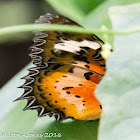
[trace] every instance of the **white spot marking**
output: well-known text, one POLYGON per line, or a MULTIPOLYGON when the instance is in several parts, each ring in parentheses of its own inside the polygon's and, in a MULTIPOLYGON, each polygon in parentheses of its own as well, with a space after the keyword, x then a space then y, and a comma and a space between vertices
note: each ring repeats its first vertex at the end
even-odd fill
POLYGON ((66 51, 70 52, 75 53, 78 51, 83 50, 79 47, 88 47, 92 49, 96 50, 101 47, 100 44, 99 44, 95 42, 85 40, 80 42, 75 41, 71 40, 70 41, 62 40, 61 39, 62 43, 55 44, 54 47, 55 49, 60 50, 66 51))

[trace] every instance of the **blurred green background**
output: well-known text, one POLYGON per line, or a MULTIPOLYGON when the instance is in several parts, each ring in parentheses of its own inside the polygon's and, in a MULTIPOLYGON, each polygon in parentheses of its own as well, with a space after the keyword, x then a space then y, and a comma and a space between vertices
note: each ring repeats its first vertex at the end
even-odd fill
MULTIPOLYGON (((32 39, 34 35, 31 33, 20 33, 22 34, 17 34, 11 37, 12 36, 7 37, 3 36, 0 40, 0 87, 1 87, 10 79, 20 70, 30 62, 30 58, 28 56, 29 52, 28 47, 32 45, 32 39)), ((34 23, 35 20, 39 18, 40 15, 43 15, 49 12, 52 13, 52 14, 56 12, 51 8, 52 7, 43 0, 0 0, 0 28, 3 27, 22 24, 34 23)))

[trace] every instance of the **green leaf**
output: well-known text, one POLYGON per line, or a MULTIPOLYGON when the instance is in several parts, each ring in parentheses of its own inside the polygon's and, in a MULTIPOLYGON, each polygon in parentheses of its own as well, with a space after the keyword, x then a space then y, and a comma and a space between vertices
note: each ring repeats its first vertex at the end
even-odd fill
POLYGON ((45 0, 48 1, 51 5, 51 6, 55 8, 55 10, 56 10, 61 14, 72 19, 80 24, 81 23, 84 21, 86 16, 101 3, 106 0, 93 0, 95 1, 91 0, 45 0))
POLYGON ((111 6, 120 5, 124 5, 128 4, 139 3, 140 1, 140 0, 132 0, 134 1, 130 0, 108 0, 104 2, 97 7, 95 8, 97 9, 93 9, 93 11, 86 17, 84 21, 86 22, 83 23, 84 27, 89 28, 98 28, 96 27, 100 28, 102 23, 103 25, 104 23, 103 24, 104 17, 108 14, 108 10, 111 6))
MULTIPOLYGON (((87 28, 88 29, 92 29, 96 28, 97 29, 101 29, 105 26, 107 30, 112 30, 112 26, 108 16, 108 11, 111 6, 119 5, 123 5, 136 3, 140 2, 139 0, 126 0, 128 1, 124 0, 108 0, 104 2, 94 9, 93 10, 85 19, 83 23, 82 22, 83 27, 87 28)), ((110 36, 105 33, 105 34, 96 33, 96 35, 100 38, 105 42, 110 42, 111 45, 113 45, 113 40, 114 40, 113 36, 110 36)))
MULTIPOLYGON (((106 74, 96 90, 96 95, 101 102, 103 106, 103 111, 99 129, 99 140, 140 140, 140 101, 139 103, 140 96, 139 91, 140 93, 140 71, 139 73, 140 67, 140 32, 126 35, 114 35, 114 51, 107 61, 107 70, 106 74)), ((130 29, 134 30, 138 28, 140 23, 140 2, 139 4, 113 7, 109 9, 109 16, 112 23, 113 30, 118 31, 126 31, 130 29)))

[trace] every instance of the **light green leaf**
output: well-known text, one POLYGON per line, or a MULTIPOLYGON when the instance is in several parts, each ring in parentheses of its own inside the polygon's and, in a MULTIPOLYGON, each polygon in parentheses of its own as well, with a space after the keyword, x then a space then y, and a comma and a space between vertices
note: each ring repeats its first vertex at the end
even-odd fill
MULTIPOLYGON (((105 2, 101 4, 95 9, 87 16, 82 24, 85 28, 90 29, 94 29, 94 28, 98 29, 102 29, 104 26, 106 29, 107 30, 112 30, 112 25, 110 19, 109 21, 108 13, 108 9, 112 6, 119 5, 123 5, 136 3, 140 2, 140 0, 126 0, 128 1, 124 0, 109 0, 105 1, 105 2)), ((110 42, 111 45, 113 45, 113 40, 114 40, 113 36, 107 35, 106 33, 104 34, 97 33, 95 34, 105 42, 110 42)))
POLYGON ((139 3, 140 1, 140 0, 108 0, 104 2, 97 7, 95 8, 97 9, 93 9, 93 11, 86 17, 84 21, 86 22, 83 23, 84 27, 89 28, 98 28, 96 27, 100 28, 102 23, 103 24, 105 23, 103 22, 104 18, 107 14, 108 10, 111 6, 120 5, 124 5, 128 4, 139 3))
POLYGON ((51 6, 55 8, 59 13, 65 16, 70 18, 71 19, 72 19, 80 24, 81 23, 84 21, 86 16, 101 3, 106 0, 93 0, 95 1, 91 0, 45 0, 48 1, 51 5, 51 6))
MULTIPOLYGON (((140 32, 126 35, 114 35, 114 51, 107 61, 107 70, 106 74, 96 90, 96 95, 101 102, 103 106, 103 110, 102 117, 100 124, 99 135, 99 140, 140 140, 140 101, 139 103, 140 96, 140 71, 139 73, 140 67, 140 32)), ((140 2, 139 4, 113 7, 109 9, 109 16, 111 20, 112 24, 113 30, 118 31, 126 31, 130 29, 134 30, 137 29, 140 24, 140 2)))

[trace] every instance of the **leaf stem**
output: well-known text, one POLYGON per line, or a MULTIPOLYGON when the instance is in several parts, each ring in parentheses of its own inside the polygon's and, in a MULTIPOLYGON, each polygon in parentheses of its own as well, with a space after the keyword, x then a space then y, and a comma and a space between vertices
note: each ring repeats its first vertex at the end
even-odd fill
POLYGON ((27 25, 22 25, 12 26, 8 27, 0 28, 0 36, 8 35, 22 32, 37 31, 53 31, 51 30, 56 31, 68 32, 79 33, 96 34, 96 33, 107 34, 111 34, 124 35, 133 33, 138 32, 140 32, 140 28, 134 30, 122 31, 105 30, 99 29, 86 29, 81 27, 69 25, 62 25, 52 24, 54 25, 46 24, 25 24, 27 25))

